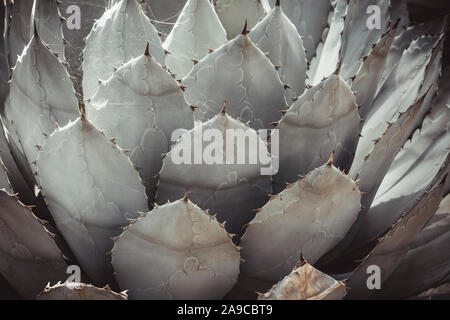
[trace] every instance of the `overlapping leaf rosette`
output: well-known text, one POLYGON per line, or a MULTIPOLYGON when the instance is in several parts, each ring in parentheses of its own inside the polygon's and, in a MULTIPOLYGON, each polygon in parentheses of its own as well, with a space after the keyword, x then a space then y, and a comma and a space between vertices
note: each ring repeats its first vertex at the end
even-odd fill
MULTIPOLYGON (((8 0, 1 10, 5 21, 1 54, 1 116, 0 267, 2 291, 28 299, 220 299, 225 298, 264 299, 420 298, 447 295, 450 269, 449 153, 450 145, 450 69, 441 66, 448 18, 417 25, 409 23, 406 0, 281 0, 207 0, 101 1, 8 0), (280 162, 273 175, 262 175, 260 164, 174 163, 172 155, 181 144, 196 149, 194 136, 211 128, 217 131, 238 130, 256 138, 257 146, 245 145, 247 155, 262 148, 280 162), (369 290, 367 270, 376 265, 380 271, 379 290, 369 290), (66 282, 69 264, 82 268, 78 283, 66 282), (265 140, 257 133, 262 128, 278 134, 265 140), (73 28, 76 17, 77 8, 83 20, 80 28, 73 28), (274 142, 280 147, 276 155, 272 154, 274 142), (373 17, 368 8, 377 7, 373 17)), ((236 142, 219 137, 221 145, 234 148, 236 142)))

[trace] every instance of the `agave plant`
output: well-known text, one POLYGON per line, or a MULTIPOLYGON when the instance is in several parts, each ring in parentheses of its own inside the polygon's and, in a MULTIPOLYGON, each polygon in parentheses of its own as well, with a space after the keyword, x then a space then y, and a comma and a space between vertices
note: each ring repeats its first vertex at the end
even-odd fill
POLYGON ((269 0, 169 0, 161 1, 113 0, 105 1, 7 0, 2 10, 5 20, 0 60, 1 73, 0 196, 0 284, 5 296, 38 299, 289 299, 420 298, 448 295, 450 267, 449 155, 450 145, 450 68, 441 67, 447 18, 413 26, 409 21, 406 1, 398 0, 269 0), (227 148, 244 151, 244 157, 234 151, 229 163, 196 161, 197 138, 208 130, 242 132, 256 143, 241 145, 224 135, 209 136, 222 147, 210 156, 215 157, 227 148), (244 162, 260 151, 280 163, 270 174, 262 174, 263 165, 244 162), (68 27, 78 9, 84 19, 81 28, 68 27), (194 159, 194 164, 174 162, 174 155, 194 159), (270 137, 261 136, 261 129, 270 129, 270 137), (79 267, 80 277, 69 275, 79 267), (371 288, 370 270, 376 270, 371 288), (377 7, 373 17, 368 7, 377 7))

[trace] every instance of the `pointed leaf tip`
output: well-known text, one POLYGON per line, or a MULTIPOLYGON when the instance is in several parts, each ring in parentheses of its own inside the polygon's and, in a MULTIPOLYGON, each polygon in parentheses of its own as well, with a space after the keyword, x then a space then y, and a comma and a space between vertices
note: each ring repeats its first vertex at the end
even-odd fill
POLYGON ((328 167, 332 167, 334 162, 335 155, 335 151, 334 150, 330 156, 329 161, 328 159, 327 165, 328 167))
POLYGON ((145 56, 149 57, 150 56, 149 47, 149 42, 146 43, 146 48, 144 54, 145 56))
POLYGON ((81 102, 79 102, 79 109, 81 120, 84 120, 82 121, 86 120, 85 107, 85 105, 81 102))
POLYGON ((224 116, 226 113, 226 111, 227 103, 225 99, 222 110, 221 111, 221 112, 224 116))
POLYGON ((248 31, 247 32, 248 25, 248 21, 246 18, 244 26, 242 33, 243 35, 247 35, 248 31))
POLYGON ((187 190, 186 189, 185 194, 182 200, 187 203, 189 199, 189 190, 187 190))

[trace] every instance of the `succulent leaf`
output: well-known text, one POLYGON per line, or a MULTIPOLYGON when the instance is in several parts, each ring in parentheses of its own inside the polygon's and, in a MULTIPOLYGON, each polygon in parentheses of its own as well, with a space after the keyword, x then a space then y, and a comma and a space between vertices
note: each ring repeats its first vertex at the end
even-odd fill
POLYGON ((278 68, 278 72, 281 80, 284 84, 289 86, 286 91, 285 97, 288 102, 301 95, 305 89, 307 62, 302 40, 295 27, 285 14, 280 6, 277 6, 253 28, 249 34, 250 38, 259 49, 267 54, 272 64, 278 68))
POLYGON ((367 267, 373 265, 380 267, 381 287, 383 287, 383 283, 387 280, 399 264, 402 257, 407 253, 414 238, 420 231, 434 214, 438 208, 444 192, 445 184, 442 183, 423 196, 409 212, 405 214, 379 242, 375 248, 370 253, 354 271, 348 281, 348 285, 351 289, 346 298, 357 298, 361 299, 366 298, 373 294, 373 290, 370 290, 367 285, 367 267))
POLYGON ((190 71, 194 65, 194 61, 198 61, 208 54, 209 50, 218 48, 227 41, 226 32, 216 14, 213 5, 207 0, 188 0, 171 32, 163 44, 163 46, 170 54, 166 59, 167 65, 171 71, 175 74, 178 79, 184 78, 190 71))
POLYGON ((3 178, 1 186, 7 190, 11 194, 13 194, 15 189, 20 194, 22 202, 28 204, 32 204, 34 199, 34 195, 29 187, 17 165, 13 157, 7 140, 5 134, 2 121, 0 118, 0 156, 3 167, 6 176, 7 177, 3 178), (25 198, 28 201, 24 201, 25 198))
MULTIPOLYGON (((27 159, 21 162, 27 162, 33 172, 35 166, 31 163, 36 160, 40 148, 46 140, 46 136, 50 135, 58 125, 64 125, 70 120, 76 118, 78 103, 75 97, 73 85, 66 70, 59 60, 48 48, 37 35, 34 35, 17 62, 12 75, 10 94, 10 102, 5 105, 5 125, 12 134, 11 137, 18 148, 14 155, 17 158, 27 159)), ((33 181, 33 177, 27 176, 28 181, 33 181)))
MULTIPOLYGON (((310 61, 315 56, 316 48, 321 40, 324 32, 328 26, 330 13, 334 11, 330 0, 319 1, 313 0, 281 0, 280 3, 285 14, 296 27, 297 31, 302 38, 306 53, 307 60, 310 61)), ((272 7, 276 4, 275 0, 271 0, 272 7)))
POLYGON ((227 100, 227 112, 244 123, 249 121, 252 128, 259 129, 265 127, 271 122, 279 120, 281 116, 278 111, 285 109, 287 105, 284 96, 284 87, 280 80, 278 73, 268 58, 253 43, 246 34, 241 34, 210 54, 194 66, 190 73, 182 80, 182 85, 187 87, 185 91, 186 98, 191 104, 199 107, 194 116, 197 120, 206 121, 218 114, 222 108, 223 102, 227 100))
MULTIPOLYGON (((442 36, 424 36, 412 42, 410 46, 404 53, 394 72, 389 77, 373 103, 367 116, 361 133, 362 136, 359 142, 355 157, 355 160, 361 163, 361 159, 369 152, 373 144, 373 140, 378 138, 382 134, 383 128, 382 123, 396 121, 398 112, 403 112, 428 90, 431 86, 423 86, 426 74, 429 66, 434 64, 434 53, 441 50, 440 41, 442 36)), ((417 119, 421 122, 421 116, 425 114, 428 102, 427 102, 417 119)))
POLYGON ((401 261, 397 268, 388 279, 384 285, 382 291, 376 296, 388 298, 392 298, 411 297, 431 288, 436 287, 450 280, 448 273, 448 266, 450 262, 450 233, 449 229, 450 225, 450 196, 446 196, 441 202, 438 210, 435 215, 419 234, 415 238, 407 254, 401 261))
POLYGON ((5 48, 9 66, 10 69, 14 68, 19 57, 30 40, 30 19, 33 1, 27 0, 19 0, 13 1, 9 0, 7 2, 5 24, 5 48))
POLYGON ((66 278, 66 264, 61 253, 52 238, 52 236, 45 228, 42 222, 37 219, 29 208, 20 203, 16 197, 10 195, 2 189, 0 192, 0 272, 17 291, 23 297, 29 299, 33 299, 48 282, 56 282, 66 278))
POLYGON ((31 39, 35 32, 36 32, 43 41, 53 52, 57 53, 58 57, 63 61, 65 60, 64 55, 65 53, 62 30, 62 25, 58 5, 56 0, 34 0, 31 13, 30 32, 28 39, 31 39))
POLYGON ((361 208, 360 202, 361 196, 358 187, 354 181, 329 163, 312 171, 307 175, 288 187, 282 192, 274 197, 260 210, 249 224, 240 244, 243 248, 242 255, 246 262, 242 264, 241 271, 246 277, 256 279, 269 285, 275 283, 288 274, 296 264, 301 254, 313 264, 325 253, 342 240, 354 222, 361 208))
POLYGON ((393 42, 388 54, 385 67, 383 71, 382 76, 378 84, 378 88, 377 93, 382 88, 385 82, 390 75, 396 68, 401 58, 404 51, 411 45, 412 41, 419 39, 422 35, 437 35, 441 34, 445 31, 448 18, 444 16, 444 18, 435 20, 428 22, 407 27, 403 29, 398 28, 397 35, 393 42))
POLYGON ((388 124, 386 129, 379 138, 372 142, 372 150, 363 160, 360 166, 357 157, 350 171, 350 176, 354 177, 361 180, 360 187, 361 191, 365 192, 362 202, 364 213, 368 211, 385 174, 388 170, 393 160, 412 132, 414 124, 423 105, 426 95, 425 95, 404 112, 400 114, 396 122, 388 124))
POLYGON ((359 137, 360 119, 355 97, 350 88, 338 75, 333 75, 306 91, 287 111, 277 126, 280 131, 280 172, 274 178, 277 192, 285 182, 294 182, 299 175, 304 175, 327 162, 331 153, 335 151, 334 165, 342 170, 349 171, 359 137))
POLYGON ((150 212, 131 224, 116 241, 112 252, 113 264, 118 282, 123 289, 127 289, 131 299, 220 299, 234 286, 239 273, 240 255, 238 249, 233 243, 230 236, 214 217, 210 216, 189 200, 185 198, 180 200, 157 207, 150 212))
POLYGON ((147 211, 147 201, 143 185, 129 159, 122 151, 85 119, 79 119, 58 130, 48 137, 46 144, 42 148, 37 161, 37 177, 47 204, 58 229, 63 235, 83 269, 89 277, 99 283, 105 283, 110 275, 109 270, 109 257, 105 255, 114 246, 111 238, 120 234, 121 228, 127 224, 127 218, 138 218, 138 211, 147 211))
POLYGON ((53 286, 48 286, 37 296, 37 300, 128 300, 128 296, 125 292, 119 293, 114 292, 107 287, 103 288, 98 288, 94 286, 89 284, 77 283, 59 283, 53 286))
POLYGON ((333 73, 338 68, 342 43, 342 38, 345 21, 343 17, 346 16, 348 5, 346 0, 337 0, 333 2, 334 12, 331 19, 330 26, 325 39, 324 42, 319 44, 317 48, 316 55, 311 61, 310 69, 308 71, 308 81, 310 85, 317 85, 322 79, 327 77, 333 73))
MULTIPOLYGON (((444 176, 450 174, 450 156, 447 152, 447 157, 436 174, 430 177, 428 175, 419 183, 424 183, 416 188, 411 184, 411 191, 405 191, 405 195, 392 199, 386 203, 376 204, 372 205, 369 211, 361 219, 361 226, 353 244, 348 251, 364 246, 373 241, 378 237, 386 232, 389 228, 399 217, 404 212, 408 211, 421 197, 441 180, 442 180, 444 176)), ((411 183, 411 177, 407 177, 403 183, 411 183)), ((445 189, 448 192, 450 184, 448 182, 445 189)), ((419 174, 418 178, 420 179, 424 174, 419 174)), ((424 165, 430 164, 425 161, 424 165)), ((432 168, 434 172, 436 168, 432 168)))
POLYGON ((193 112, 184 97, 183 93, 178 84, 166 70, 149 55, 146 53, 136 58, 131 60, 121 67, 106 81, 99 85, 98 90, 88 104, 86 109, 87 117, 99 130, 103 130, 108 137, 117 138, 118 146, 132 151, 131 159, 136 166, 144 169, 140 171, 141 178, 148 183, 148 190, 156 187, 156 182, 154 178, 160 170, 162 165, 162 159, 161 155, 168 152, 172 133, 177 129, 193 129, 193 112))
POLYGON ((269 292, 259 295, 258 300, 341 300, 347 294, 347 289, 344 283, 337 281, 326 274, 321 272, 306 262, 302 262, 304 263, 298 266, 287 276, 271 288, 269 292))
POLYGON ((234 39, 242 30, 242 26, 247 25, 249 29, 253 28, 259 20, 263 18, 265 14, 264 8, 260 0, 216 0, 214 3, 216 12, 226 31, 228 39, 234 39))
POLYGON ((362 220, 362 226, 356 242, 361 245, 373 240, 380 235, 399 218, 400 213, 408 210, 413 206, 415 199, 420 198, 426 190, 428 190, 436 178, 445 174, 445 165, 450 149, 450 134, 449 130, 450 116, 450 91, 449 84, 450 68, 447 68, 446 74, 441 80, 440 95, 435 98, 431 112, 424 120, 421 128, 416 130, 411 139, 407 141, 396 157, 383 179, 368 213, 362 220))
POLYGON ((160 63, 165 64, 165 54, 160 39, 156 30, 148 18, 143 12, 141 7, 136 0, 121 0, 103 14, 101 18, 97 20, 86 40, 86 45, 83 55, 83 92, 85 98, 92 98, 98 86, 99 80, 106 80, 113 74, 114 70, 130 60, 142 54, 142 47, 149 42, 149 53, 160 63))
POLYGON ((227 221, 226 227, 228 231, 239 235, 243 233, 242 227, 252 219, 251 210, 262 206, 267 200, 266 194, 272 192, 270 176, 261 176, 263 165, 260 160, 252 164, 249 158, 262 152, 267 153, 267 146, 254 130, 248 127, 226 114, 221 113, 209 121, 197 126, 181 137, 164 159, 163 166, 159 175, 159 181, 156 202, 161 204, 181 198, 188 189, 191 200, 204 210, 209 209, 213 214, 217 214, 218 220, 222 222, 227 221), (222 136, 212 138, 219 148, 214 148, 215 157, 211 163, 204 163, 203 155, 209 155, 207 149, 210 145, 206 144, 204 150, 199 152, 196 146, 203 143, 206 136, 202 133, 211 130, 222 132, 222 136), (227 137, 227 130, 247 136, 252 143, 245 143, 244 148, 239 153, 245 154, 244 165, 240 164, 238 157, 239 137, 227 137), (187 157, 190 159, 190 163, 179 163, 173 161, 172 155, 178 155, 188 151, 187 157), (230 150, 234 150, 231 161, 225 159, 230 154, 230 150), (216 157, 220 157, 220 161, 215 161, 216 157))
POLYGON ((370 110, 370 108, 377 91, 379 81, 383 72, 388 54, 396 34, 397 30, 397 24, 392 29, 382 36, 380 40, 376 43, 363 62, 354 77, 351 83, 351 88, 355 93, 357 102, 360 107, 360 114, 363 119, 365 119, 370 110))
POLYGON ((8 177, 7 170, 2 160, 0 158, 0 189, 3 190, 4 190, 10 194, 13 194, 14 192, 8 177))
POLYGON ((363 57, 368 55, 373 45, 379 41, 382 35, 387 29, 389 20, 385 18, 380 18, 380 25, 372 29, 368 28, 368 18, 367 9, 371 6, 376 6, 379 10, 380 17, 389 17, 389 11, 390 1, 382 0, 360 0, 358 1, 349 1, 343 32, 341 48, 339 54, 342 64, 340 71, 341 76, 346 80, 356 74, 360 67, 363 57))
MULTIPOLYGON (((8 64, 7 55, 6 57, 5 41, 0 41, 0 104, 1 108, 0 109, 3 113, 3 105, 6 99, 9 94, 9 88, 10 70, 8 64)), ((4 15, 6 10, 0 10, 0 21, 5 21, 4 15)), ((0 37, 3 30, 2 28, 3 24, 0 22, 0 37)))

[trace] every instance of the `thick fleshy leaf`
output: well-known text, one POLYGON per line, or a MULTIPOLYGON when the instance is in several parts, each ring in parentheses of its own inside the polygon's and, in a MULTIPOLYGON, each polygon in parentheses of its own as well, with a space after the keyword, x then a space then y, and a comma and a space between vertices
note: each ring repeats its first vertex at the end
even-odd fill
POLYGON ((86 40, 86 45, 83 55, 83 92, 85 98, 92 98, 98 86, 99 80, 107 80, 113 73, 115 68, 119 67, 133 58, 141 55, 143 46, 148 42, 149 44, 149 52, 159 63, 164 64, 165 60, 165 54, 160 39, 156 30, 148 18, 143 12, 141 7, 136 0, 121 0, 103 14, 101 18, 96 22, 86 40))
MULTIPOLYGON (((387 80, 367 114, 356 153, 355 159, 360 165, 364 156, 369 152, 373 145, 373 140, 378 138, 382 134, 385 121, 395 121, 399 112, 403 112, 431 87, 423 85, 428 70, 428 66, 434 65, 433 62, 441 59, 433 59, 435 51, 440 51, 440 36, 424 36, 412 42, 410 46, 404 53, 397 67, 387 80)), ((425 114, 427 107, 426 102, 424 108, 418 118, 425 114)))
POLYGON ((58 57, 63 61, 65 60, 64 55, 65 54, 62 30, 62 25, 59 11, 58 0, 34 0, 31 15, 30 32, 29 39, 31 39, 35 31, 36 30, 42 40, 53 52, 57 53, 58 57))
POLYGON ((329 76, 337 69, 340 59, 340 54, 345 20, 343 19, 347 13, 347 0, 336 0, 333 4, 334 8, 334 12, 332 16, 329 30, 327 32, 326 38, 324 42, 319 44, 317 48, 316 55, 311 61, 310 69, 308 71, 308 81, 310 85, 316 85, 324 78, 329 76))
MULTIPOLYGON (((351 179, 332 165, 331 162, 312 171, 307 175, 288 187, 282 192, 274 197, 257 213, 255 218, 250 222, 240 244, 243 248, 242 256, 245 261, 240 268, 245 277, 261 282, 261 285, 269 287, 291 272, 302 254, 313 264, 325 253, 331 249, 342 240, 354 222, 361 208, 360 202, 361 196, 357 184, 351 179)), ((248 288, 253 289, 261 290, 259 288, 248 288)))
MULTIPOLYGON (((378 88, 377 93, 382 88, 385 82, 390 75, 396 68, 401 58, 403 53, 410 45, 413 41, 418 39, 424 35, 438 35, 445 32, 448 18, 446 16, 441 19, 411 26, 404 29, 398 29, 396 38, 394 40, 387 57, 385 67, 381 78, 378 82, 378 88)), ((391 18, 392 22, 397 20, 391 18)))
MULTIPOLYGON (((354 177, 361 180, 360 187, 361 191, 366 193, 363 197, 362 204, 364 208, 363 212, 367 212, 370 207, 378 189, 393 160, 410 135, 417 117, 421 109, 426 96, 425 95, 404 112, 400 114, 398 120, 393 123, 388 123, 386 128, 379 138, 372 142, 372 149, 370 153, 363 158, 363 162, 361 166, 354 162, 350 171, 350 176, 354 177)), ((355 158, 355 161, 360 160, 355 158)))
POLYGON ((344 283, 338 281, 316 269, 305 261, 300 264, 287 276, 271 288, 269 292, 259 295, 258 300, 340 300, 347 294, 347 289, 344 283))
POLYGON ((100 130, 104 130, 106 136, 117 139, 118 146, 132 151, 131 159, 136 166, 141 168, 140 173, 142 179, 149 184, 148 188, 155 188, 157 182, 154 178, 160 170, 162 165, 162 154, 169 152, 171 136, 174 130, 183 128, 188 130, 193 128, 193 112, 184 97, 183 93, 178 84, 167 71, 146 52, 146 53, 128 62, 114 73, 110 79, 100 84, 96 93, 87 105, 87 118, 100 130))
POLYGON ((37 296, 37 300, 107 300, 128 300, 128 297, 126 293, 118 293, 111 291, 108 287, 102 288, 98 288, 94 286, 89 284, 77 283, 69 283, 59 283, 53 286, 48 286, 37 296))
POLYGON ((42 221, 38 220, 33 214, 31 210, 20 203, 16 197, 10 195, 3 190, 0 191, 0 272, 17 291, 23 297, 29 299, 33 299, 48 282, 57 282, 67 278, 66 269, 66 263, 63 258, 50 233, 45 228, 42 221))
MULTIPOLYGON (((5 125, 11 133, 12 142, 18 147, 18 152, 13 151, 16 158, 22 158, 28 161, 30 168, 34 171, 32 163, 36 160, 40 148, 44 142, 46 136, 51 134, 58 125, 64 125, 70 120, 76 118, 78 106, 72 83, 66 70, 59 60, 48 48, 36 34, 27 46, 18 60, 12 76, 10 94, 10 102, 5 105, 5 125)), ((27 177, 28 181, 33 180, 33 177, 27 177)))
MULTIPOLYGON (((2 160, 0 160, 0 189, 7 191, 9 194, 13 194, 14 192, 11 185, 7 172, 7 170, 2 160)), ((0 155, 1 157, 1 152, 0 155)))
POLYGON ((439 208, 435 215, 423 230, 417 236, 414 240, 408 253, 401 261, 398 267, 388 279, 377 297, 400 298, 411 297, 431 288, 436 287, 450 280, 449 274, 450 268, 450 196, 447 196, 441 203, 439 208))
MULTIPOLYGON (((18 169, 16 164, 10 152, 9 145, 6 139, 1 118, 0 120, 0 189, 5 189, 9 193, 14 195, 14 191, 11 184, 10 179, 10 175, 14 180, 14 182, 19 181, 25 186, 27 185, 18 169), (14 176, 17 175, 17 177, 14 176)), ((30 190, 27 188, 28 192, 30 190)))
MULTIPOLYGON (((447 67, 443 72, 440 80, 438 92, 433 101, 433 106, 430 112, 423 121, 421 128, 417 130, 411 138, 405 145, 402 150, 396 158, 388 174, 380 187, 379 196, 383 195, 388 190, 392 194, 391 187, 397 183, 398 179, 403 178, 410 168, 412 169, 415 167, 414 162, 426 162, 427 157, 423 157, 425 152, 432 154, 432 151, 437 148, 439 157, 435 159, 438 161, 434 166, 437 170, 447 154, 449 149, 448 140, 448 136, 450 116, 450 67, 447 67), (442 142, 443 148, 434 147, 442 142), (419 157, 426 158, 419 160, 419 157)), ((415 183, 419 183, 418 179, 415 183)))
POLYGON ((425 119, 420 129, 416 130, 411 139, 403 147, 394 160, 383 180, 368 213, 362 220, 362 225, 356 243, 362 245, 373 240, 384 232, 398 219, 400 214, 408 210, 414 205, 415 199, 420 198, 426 190, 428 190, 436 176, 442 176, 446 171, 439 173, 450 151, 450 89, 449 85, 450 67, 440 82, 439 94, 435 100, 431 112, 425 119))
POLYGON ((432 105, 433 98, 437 91, 439 83, 439 79, 441 75, 442 67, 442 61, 444 50, 445 34, 442 34, 440 40, 437 44, 433 49, 432 54, 425 70, 423 83, 422 83, 418 93, 419 96, 423 94, 427 91, 429 91, 429 95, 425 98, 424 105, 416 121, 415 128, 419 128, 426 114, 428 114, 432 105))
POLYGON ((159 181, 157 195, 157 203, 161 204, 181 198, 188 189, 191 200, 204 210, 210 209, 212 213, 217 215, 219 222, 227 221, 227 230, 238 235, 242 235, 243 231, 242 227, 252 219, 251 210, 262 206, 267 200, 266 193, 272 192, 270 175, 261 175, 267 164, 258 155, 267 154, 267 146, 254 130, 225 114, 221 113, 219 115, 188 132, 174 145, 163 161, 163 166, 159 176, 159 181), (237 135, 229 137, 229 133, 237 135), (247 138, 250 142, 246 143, 247 138))
POLYGON ((289 20, 280 6, 276 6, 268 15, 253 28, 249 34, 250 38, 260 50, 267 54, 271 62, 277 68, 282 82, 289 87, 286 91, 286 100, 289 101, 301 95, 305 89, 305 85, 307 65, 303 42, 294 25, 289 20))
POLYGON ((127 224, 127 218, 136 218, 139 211, 147 211, 147 201, 143 185, 129 159, 117 146, 110 141, 91 124, 86 119, 79 119, 56 131, 48 138, 39 155, 37 162, 37 179, 40 184, 45 200, 54 219, 58 230, 62 233, 83 269, 92 279, 99 283, 106 281, 111 274, 109 270, 109 257, 105 255, 113 246, 112 237, 120 234, 121 228, 127 224))
MULTIPOLYGON (((8 83, 10 75, 10 71, 8 63, 8 60, 5 48, 5 42, 3 38, 3 41, 0 41, 0 109, 3 113, 3 104, 7 97, 9 93, 9 83, 8 83)), ((5 18, 6 9, 2 9, 0 12, 0 34, 4 35, 3 34, 3 30, 5 18)))
MULTIPOLYGON (((374 203, 367 214, 361 218, 361 227, 350 249, 354 249, 359 248, 370 243, 386 232, 393 223, 400 217, 402 213, 408 211, 425 192, 430 189, 446 175, 450 173, 450 156, 447 150, 447 156, 440 168, 436 169, 434 163, 430 163, 431 160, 425 159, 423 164, 418 165, 416 170, 412 170, 411 175, 406 176, 404 181, 401 181, 399 185, 404 183, 406 185, 402 186, 405 194, 398 197, 384 203, 374 203), (415 172, 426 170, 428 164, 431 168, 431 176, 428 172, 415 172), (418 177, 412 176, 417 173, 418 177), (416 179, 421 181, 415 182, 416 179)), ((447 183, 446 190, 449 189, 450 184, 447 183)), ((398 192, 394 188, 393 193, 398 192)), ((430 155, 425 155, 426 158, 430 157, 430 155)))
POLYGON ((370 266, 378 266, 380 270, 380 283, 382 288, 385 281, 388 279, 399 264, 401 259, 408 251, 411 244, 415 237, 434 214, 438 208, 443 195, 445 185, 442 183, 423 196, 409 212, 404 215, 380 241, 377 245, 355 270, 350 277, 347 283, 351 289, 346 298, 367 298, 374 294, 374 290, 370 290, 367 284, 368 275, 366 270, 370 266))
POLYGON ((399 119, 394 123, 389 123, 386 129, 379 138, 372 142, 372 149, 370 153, 364 157, 362 164, 359 164, 355 157, 349 175, 356 180, 360 180, 359 187, 363 194, 361 203, 362 209, 358 216, 358 219, 343 240, 321 260, 321 263, 327 263, 341 256, 345 249, 350 250, 352 244, 360 245, 354 241, 354 240, 361 226, 363 220, 369 209, 380 184, 390 165, 412 131, 413 126, 423 104, 424 96, 406 111, 400 115, 399 119))
MULTIPOLYGON (((333 8, 330 0, 323 0, 319 1, 315 0, 281 0, 281 6, 287 16, 296 27, 297 31, 301 35, 306 52, 306 56, 309 62, 315 55, 317 46, 322 39, 323 34, 328 26, 330 15, 331 12, 332 14, 333 8)), ((276 0, 270 0, 272 7, 276 4, 276 0)))
MULTIPOLYGON (((3 127, 0 133, 0 147, 1 153, 0 155, 8 173, 10 181, 16 193, 19 193, 20 199, 25 204, 30 205, 34 204, 35 195, 33 191, 33 186, 35 183, 32 172, 27 160, 23 155, 24 154, 23 149, 14 142, 20 140, 17 135, 12 132, 8 131, 2 120, 1 123, 3 127)), ((10 103, 9 98, 5 102, 5 109, 7 109, 10 103)))
POLYGON ((182 83, 186 88, 186 99, 193 105, 199 106, 195 113, 196 119, 203 121, 209 120, 220 112, 225 100, 227 104, 227 112, 244 123, 249 121, 252 128, 259 129, 266 126, 271 122, 279 120, 281 116, 278 111, 287 107, 284 95, 284 89, 276 70, 268 58, 253 43, 246 34, 241 34, 222 46, 197 63, 182 83))
MULTIPOLYGON (((363 57, 368 55, 373 45, 379 41, 382 35, 387 29, 389 20, 387 19, 390 1, 382 0, 360 0, 358 1, 349 1, 343 32, 341 49, 339 53, 342 64, 340 72, 342 77, 346 80, 356 74, 360 67, 363 57), (370 6, 376 6, 379 12, 376 13, 380 15, 380 24, 372 29, 368 27, 370 20, 370 16, 367 12, 370 6)), ((328 54, 325 50, 324 55, 328 54)))
POLYGON ((264 8, 260 0, 216 0, 214 3, 216 12, 226 31, 228 39, 233 39, 241 32, 243 27, 246 22, 249 29, 253 28, 259 20, 263 18, 265 14, 264 8))
POLYGON ((360 116, 364 119, 369 112, 378 87, 378 82, 381 77, 388 53, 397 31, 397 24, 390 31, 383 35, 376 45, 372 49, 362 63, 358 71, 352 80, 351 85, 352 90, 355 92, 357 102, 360 107, 360 116))
POLYGON ((131 224, 116 241, 112 253, 114 270, 120 286, 128 291, 131 298, 136 299, 221 299, 235 284, 239 273, 240 255, 238 249, 233 243, 230 236, 216 220, 186 198, 157 208, 131 224))
POLYGON ((360 127, 360 119, 355 97, 350 88, 338 75, 334 74, 317 85, 309 89, 290 107, 277 126, 280 131, 280 172, 274 177, 278 190, 283 187, 284 182, 292 182, 297 180, 298 175, 304 175, 327 162, 331 153, 335 150, 335 166, 342 170, 349 171, 359 137, 360 127))
POLYGON ((200 60, 207 55, 210 49, 215 49, 219 47, 227 41, 226 32, 217 16, 211 3, 207 0, 188 0, 174 27, 162 46, 171 54, 166 57, 167 65, 171 72, 175 74, 178 79, 182 79, 189 73, 193 66, 195 61, 200 60))
POLYGON ((5 47, 10 70, 14 68, 19 57, 30 40, 30 23, 33 1, 29 0, 18 0, 12 1, 7 1, 5 25, 5 47))
MULTIPOLYGON (((432 84, 427 81, 426 87, 424 84, 425 78, 431 66, 435 65, 434 61, 440 61, 440 58, 434 55, 442 50, 442 36, 424 36, 412 42, 410 46, 404 53, 401 60, 396 69, 390 76, 367 114, 366 121, 362 131, 362 136, 359 142, 355 158, 358 163, 357 165, 361 165, 364 155, 369 152, 373 144, 372 140, 377 139, 381 134, 384 128, 380 124, 388 121, 391 122, 396 120, 399 112, 403 112, 421 96, 431 88, 432 84)), ((428 101, 432 99, 428 97, 425 105, 418 118, 425 113, 428 101)), ((433 69, 433 75, 437 70, 433 69)))

